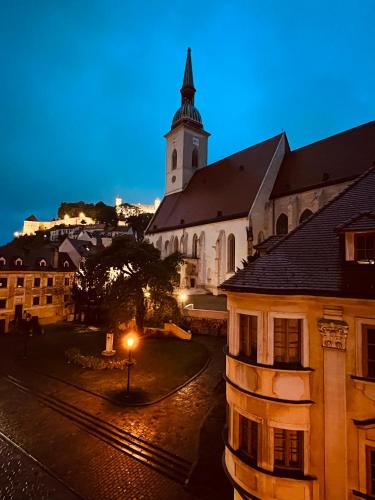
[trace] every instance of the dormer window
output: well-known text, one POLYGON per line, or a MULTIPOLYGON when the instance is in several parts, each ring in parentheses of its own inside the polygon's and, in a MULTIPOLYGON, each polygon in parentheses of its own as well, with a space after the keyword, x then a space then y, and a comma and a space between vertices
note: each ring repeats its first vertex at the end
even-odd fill
POLYGON ((375 213, 367 212, 363 212, 353 217, 337 228, 339 232, 344 233, 345 245, 345 261, 353 261, 359 264, 375 264, 375 213))
POLYGON ((15 266, 22 266, 23 264, 23 262, 21 258, 17 258, 15 261, 15 266))
POLYGON ((69 263, 66 259, 63 264, 64 269, 65 268, 69 268, 69 263))
POLYGON ((366 263, 375 264, 375 231, 370 233, 354 234, 354 248, 355 260, 360 263, 366 263))
POLYGON ((0 257, 0 266, 5 266, 6 264, 6 259, 4 257, 0 257))
POLYGON ((40 267, 46 267, 47 263, 45 259, 41 259, 39 263, 40 267))

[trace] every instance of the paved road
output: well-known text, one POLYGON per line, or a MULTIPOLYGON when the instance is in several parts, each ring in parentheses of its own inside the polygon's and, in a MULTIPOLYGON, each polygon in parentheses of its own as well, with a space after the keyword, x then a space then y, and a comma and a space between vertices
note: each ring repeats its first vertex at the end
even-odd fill
MULTIPOLYGON (((32 393, 21 391, 4 378, 0 382, 0 430, 53 472, 59 478, 86 499, 147 499, 164 500, 200 498, 187 491, 182 485, 110 444, 89 433, 75 422, 55 411, 32 393)), ((192 462, 198 458, 199 431, 210 409, 219 397, 216 388, 220 382, 224 364, 224 357, 222 353, 223 340, 215 338, 198 338, 211 350, 212 360, 205 372, 190 384, 173 395, 157 404, 141 408, 119 408, 104 400, 42 375, 28 373, 20 362, 8 366, 9 372, 31 388, 67 402, 148 442, 192 462)), ((73 494, 46 472, 7 443, 3 443, 9 453, 19 457, 19 462, 8 465, 0 477, 0 498, 8 499, 73 498, 73 494), (20 482, 13 479, 20 475, 27 478, 27 489, 23 492, 20 482)))

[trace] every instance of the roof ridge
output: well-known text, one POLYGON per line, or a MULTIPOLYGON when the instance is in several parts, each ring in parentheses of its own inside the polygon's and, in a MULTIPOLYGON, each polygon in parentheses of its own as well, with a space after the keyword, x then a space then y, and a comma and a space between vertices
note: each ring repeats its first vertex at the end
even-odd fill
POLYGON ((194 175, 205 168, 213 166, 216 164, 235 156, 246 151, 261 145, 267 142, 269 142, 278 138, 280 138, 284 135, 287 139, 286 132, 283 131, 283 132, 264 140, 256 143, 251 146, 249 146, 227 156, 207 165, 206 167, 196 170, 195 174, 194 175))
POLYGON ((291 150, 290 153, 292 153, 303 150, 303 149, 308 148, 316 144, 318 144, 329 140, 335 137, 352 132, 354 130, 356 130, 367 126, 371 124, 375 124, 375 120, 370 120, 370 121, 353 127, 336 133, 329 136, 310 143, 295 149, 291 150))

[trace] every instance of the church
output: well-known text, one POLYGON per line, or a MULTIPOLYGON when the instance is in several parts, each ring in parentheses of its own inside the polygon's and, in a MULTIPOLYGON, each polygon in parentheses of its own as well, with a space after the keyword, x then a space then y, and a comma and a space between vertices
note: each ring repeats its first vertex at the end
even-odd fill
POLYGON ((190 289, 188 293, 210 293, 217 294, 219 285, 233 275, 237 268, 242 268, 244 261, 255 254, 267 253, 281 237, 293 230, 302 222, 340 193, 360 175, 375 163, 375 121, 370 122, 295 150, 290 149, 286 133, 282 133, 209 165, 207 163, 209 134, 204 128, 202 118, 195 104, 195 91, 192 67, 191 50, 188 49, 181 93, 181 105, 173 117, 170 131, 166 135, 166 174, 165 195, 147 230, 147 237, 161 252, 162 258, 178 250, 183 254, 185 263, 181 270, 181 289, 190 289))

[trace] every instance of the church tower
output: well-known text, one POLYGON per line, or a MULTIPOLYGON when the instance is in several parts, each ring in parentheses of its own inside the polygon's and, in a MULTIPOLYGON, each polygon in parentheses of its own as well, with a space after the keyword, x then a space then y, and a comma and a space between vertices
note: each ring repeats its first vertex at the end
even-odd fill
POLYGON ((175 114, 172 122, 171 129, 165 136, 167 143, 166 172, 166 195, 181 191, 185 188, 195 171, 207 165, 207 146, 208 138, 210 134, 204 131, 201 117, 199 112, 194 105, 194 96, 196 91, 194 87, 191 57, 191 49, 189 48, 187 54, 183 83, 181 90, 181 106, 175 114))

